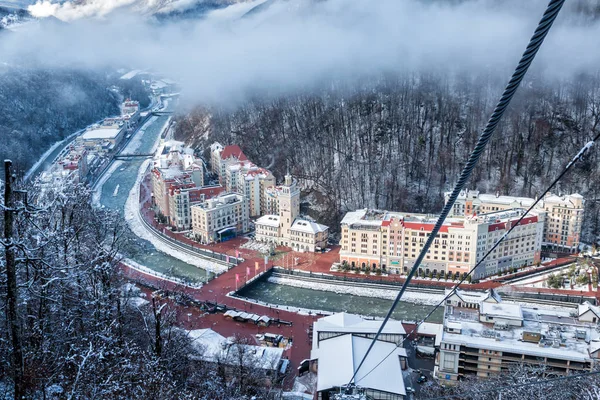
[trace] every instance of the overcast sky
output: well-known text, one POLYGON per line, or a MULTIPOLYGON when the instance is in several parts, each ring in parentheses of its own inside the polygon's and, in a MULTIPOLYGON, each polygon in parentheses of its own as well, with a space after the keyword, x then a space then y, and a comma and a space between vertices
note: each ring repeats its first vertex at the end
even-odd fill
MULTIPOLYGON (((213 12, 203 20, 158 24, 122 5, 135 0, 92 0, 81 6, 68 3, 60 6, 48 3, 38 4, 31 9, 40 16, 53 15, 70 22, 62 24, 35 24, 0 37, 0 63, 93 68, 112 66, 125 66, 133 68, 152 68, 182 82, 189 97, 199 102, 238 97, 251 87, 275 88, 284 91, 305 87, 330 76, 352 77, 382 71, 395 71, 433 69, 492 71, 508 77, 527 43, 548 2, 540 0, 510 1, 474 0, 451 6, 446 3, 411 0, 331 0, 320 2, 298 0, 282 1, 262 12, 240 19, 256 3, 243 3, 213 12)), ((581 21, 566 9, 551 32, 536 61, 536 66, 555 77, 564 77, 581 71, 596 72, 600 63, 598 44, 600 25, 597 21, 581 21)))

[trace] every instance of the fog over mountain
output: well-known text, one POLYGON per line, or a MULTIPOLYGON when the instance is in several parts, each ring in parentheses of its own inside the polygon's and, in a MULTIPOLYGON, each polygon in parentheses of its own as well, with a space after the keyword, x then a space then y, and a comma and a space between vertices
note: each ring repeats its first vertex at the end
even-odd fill
MULTIPOLYGON (((352 79, 384 72, 439 70, 452 71, 471 70, 508 76, 515 61, 522 51, 545 7, 546 1, 504 1, 476 0, 459 2, 382 0, 377 2, 338 0, 296 0, 235 2, 228 0, 210 2, 216 6, 233 4, 210 12, 202 19, 168 19, 160 22, 146 10, 179 10, 209 2, 136 0, 91 0, 80 2, 37 2, 28 9, 36 17, 54 16, 69 23, 49 26, 34 24, 13 34, 0 37, 0 61, 12 65, 24 64, 45 67, 76 67, 85 69, 120 66, 151 68, 181 81, 187 98, 193 103, 238 100, 254 89, 266 89, 275 93, 284 93, 317 85, 329 78, 352 79)), ((600 55, 595 49, 600 32, 600 21, 593 17, 593 2, 579 1, 568 5, 557 21, 535 63, 535 68, 551 78, 561 79, 583 71, 596 71, 600 55)))

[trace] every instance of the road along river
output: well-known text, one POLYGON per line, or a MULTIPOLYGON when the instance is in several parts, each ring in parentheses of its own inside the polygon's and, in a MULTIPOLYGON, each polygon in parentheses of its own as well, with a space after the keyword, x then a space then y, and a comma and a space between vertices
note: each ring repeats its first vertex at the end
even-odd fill
MULTIPOLYGON (((165 253, 157 250, 155 246, 147 240, 142 239, 131 232, 131 239, 123 251, 123 255, 140 265, 159 274, 176 278, 192 283, 205 282, 211 273, 206 270, 165 253)), ((116 211, 125 219, 125 205, 138 179, 140 168, 147 161, 142 158, 134 158, 126 161, 115 161, 99 182, 96 188, 95 202, 100 206, 116 211)), ((131 141, 122 152, 127 154, 138 153, 149 153, 153 151, 163 131, 167 128, 171 116, 153 116, 137 131, 131 141)))

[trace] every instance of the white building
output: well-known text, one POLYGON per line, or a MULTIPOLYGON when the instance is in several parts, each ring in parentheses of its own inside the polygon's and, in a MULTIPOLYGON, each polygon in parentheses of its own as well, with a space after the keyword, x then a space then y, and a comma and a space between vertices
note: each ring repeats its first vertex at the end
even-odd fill
POLYGON ((258 368, 273 372, 275 377, 279 373, 284 373, 284 366, 287 366, 287 361, 283 357, 284 348, 249 345, 236 343, 231 340, 226 338, 209 328, 189 331, 189 335, 192 345, 196 353, 190 355, 192 359, 198 359, 205 362, 218 363, 232 367, 239 367, 241 362, 243 367, 254 368, 258 368))
POLYGON ((191 215, 190 206, 196 202, 205 199, 197 196, 197 192, 204 184, 204 165, 201 159, 195 157, 193 149, 186 147, 182 141, 171 141, 161 142, 153 161, 152 178, 154 202, 157 214, 162 217, 166 218, 166 223, 180 230, 188 230, 191 226, 191 215))
MULTIPOLYGON (((580 242, 580 235, 584 210, 584 201, 582 196, 576 193, 564 196, 559 196, 548 193, 536 206, 536 210, 543 211, 547 214, 544 225, 543 244, 553 249, 572 252, 577 250, 580 242)), ((529 208, 536 200, 532 198, 484 194, 476 190, 467 190, 460 193, 451 211, 451 215, 458 216, 469 216, 477 214, 501 211, 517 208, 529 208)), ((445 202, 449 199, 451 192, 445 192, 445 202)))
POLYGON ((107 153, 113 150, 120 143, 124 136, 124 125, 112 124, 92 125, 82 134, 75 140, 87 149, 100 153, 107 153))
POLYGON ((290 174, 285 176, 285 182, 282 186, 278 196, 279 210, 279 215, 265 215, 256 220, 255 224, 257 241, 290 247, 296 251, 306 251, 313 252, 326 247, 329 232, 328 227, 305 219, 299 218, 300 198, 300 191, 290 174))
POLYGON ((552 310, 526 307, 504 300, 495 292, 481 293, 471 293, 459 291, 447 300, 444 318, 444 325, 434 375, 444 383, 450 383, 467 376, 488 377, 503 371, 518 363, 545 366, 548 373, 560 374, 577 373, 591 370, 598 361, 600 346, 600 335, 597 324, 589 321, 587 313, 581 305, 579 311, 573 308, 560 308, 556 307, 552 310))
MULTIPOLYGON (((312 369, 317 371, 317 385, 318 399, 327 400, 332 393, 339 392, 339 388, 349 383, 365 354, 382 322, 365 320, 356 315, 341 313, 319 319, 314 323, 311 356, 312 369)), ((396 345, 402 342, 405 335, 405 331, 401 323, 396 321, 389 321, 355 378, 355 382, 369 399, 393 400, 403 399, 406 395, 402 370, 407 368, 406 360, 407 356, 405 349, 396 345)))
POLYGON ((231 237, 248 231, 248 224, 249 220, 247 212, 246 199, 241 195, 233 193, 221 195, 198 204, 191 206, 192 224, 193 233, 196 239, 204 243, 210 243, 225 240, 231 237))

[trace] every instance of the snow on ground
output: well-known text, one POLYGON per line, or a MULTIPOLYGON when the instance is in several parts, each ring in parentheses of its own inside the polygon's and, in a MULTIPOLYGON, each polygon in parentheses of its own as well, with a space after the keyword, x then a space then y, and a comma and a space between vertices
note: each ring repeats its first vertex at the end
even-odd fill
MULTIPOLYGON (((356 296, 368 297, 372 297, 392 300, 396 298, 398 290, 378 289, 363 287, 351 286, 343 284, 335 284, 321 283, 310 281, 304 281, 281 277, 269 277, 268 281, 277 284, 303 288, 333 292, 340 294, 348 294, 356 296)), ((410 303, 429 305, 435 305, 444 298, 444 294, 427 293, 423 293, 412 291, 406 291, 403 296, 402 300, 410 303)))
MULTIPOLYGON (((534 276, 520 280, 510 283, 510 285, 517 286, 523 286, 535 288, 547 288, 546 281, 550 275, 558 276, 564 273, 566 274, 572 266, 572 264, 560 269, 555 270, 542 274, 534 276)), ((558 290, 581 290, 588 291, 588 284, 578 284, 574 282, 575 279, 573 279, 573 289, 570 285, 559 287, 558 290)), ((567 276, 563 279, 569 279, 567 276)))
POLYGON ((172 245, 168 244, 157 238, 156 234, 152 231, 142 222, 139 210, 139 188, 145 172, 152 161, 153 160, 145 160, 140 167, 136 181, 128 196, 125 206, 125 219, 133 233, 137 236, 152 243, 156 249, 179 260, 202 269, 216 273, 226 271, 227 266, 190 254, 179 249, 172 245))
MULTIPOLYGON (((86 130, 82 129, 73 133, 62 140, 53 144, 38 160, 27 172, 24 177, 24 180, 28 180, 31 174, 41 165, 52 152, 75 136, 86 130)), ((65 150, 61 150, 62 153, 65 150)))
MULTIPOLYGON (((145 274, 153 276, 161 279, 162 280, 174 283, 192 288, 198 288, 202 287, 202 283, 193 284, 184 281, 184 280, 169 276, 153 270, 130 259, 124 258, 121 262, 126 265, 130 268, 136 270, 145 274)), ((134 293, 136 289, 132 289, 134 293)), ((133 286, 137 288, 134 284, 133 286)))
POLYGON ((260 242, 252 240, 248 240, 248 241, 240 246, 240 248, 254 250, 263 253, 268 253, 270 250, 270 244, 260 242))

